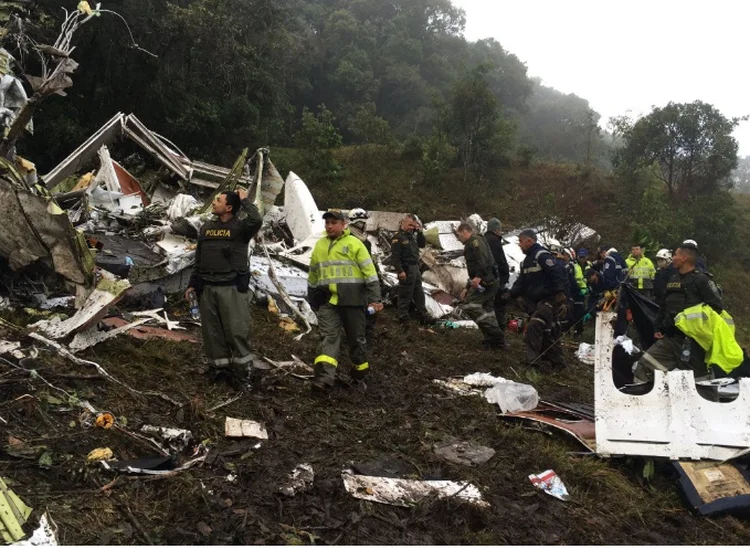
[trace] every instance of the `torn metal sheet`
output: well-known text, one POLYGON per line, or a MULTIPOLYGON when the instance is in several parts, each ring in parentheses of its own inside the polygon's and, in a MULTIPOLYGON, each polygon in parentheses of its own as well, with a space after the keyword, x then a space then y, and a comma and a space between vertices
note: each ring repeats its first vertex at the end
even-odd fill
POLYGON ((516 420, 549 426, 562 431, 571 435, 590 451, 596 452, 596 429, 593 415, 588 415, 564 406, 542 401, 534 410, 511 413, 499 414, 502 419, 516 420))
POLYGON ((166 257, 168 262, 166 268, 167 274, 174 274, 181 271, 194 264, 195 260, 196 244, 180 236, 174 235, 167 235, 155 245, 163 252, 166 257))
POLYGON ((312 465, 308 463, 303 463, 296 466, 295 468, 289 476, 289 482, 279 488, 279 492, 283 495, 290 497, 308 490, 312 487, 314 480, 314 470, 312 465))
POLYGON ((325 225, 314 199, 307 186, 294 172, 289 172, 284 189, 284 211, 286 215, 286 222, 295 239, 299 243, 305 242, 311 239, 310 247, 314 246, 314 242, 325 234, 325 225))
POLYGON ((118 112, 88 139, 77 148, 50 172, 41 177, 48 188, 52 188, 65 179, 75 174, 80 173, 93 158, 102 146, 113 143, 121 136, 125 117, 124 113, 118 112))
MULTIPOLYGON (((141 323, 134 327, 125 320, 119 317, 110 317, 102 320, 102 324, 118 329, 126 326, 126 332, 129 337, 145 340, 152 339, 165 339, 175 341, 183 341, 193 343, 197 343, 200 341, 199 336, 189 333, 184 333, 172 331, 166 329, 143 325, 141 323)), ((143 319, 144 323, 150 321, 150 319, 143 319)))
POLYGON ((107 331, 99 330, 97 326, 93 326, 87 330, 83 331, 77 333, 68 347, 74 353, 76 353, 118 336, 151 320, 149 319, 140 319, 136 321, 107 331))
POLYGON ((111 280, 106 278, 101 280, 94 291, 90 294, 81 308, 77 311, 75 315, 63 321, 56 317, 49 320, 43 320, 29 326, 39 331, 53 339, 63 338, 80 329, 84 329, 102 318, 106 313, 109 307, 118 301, 130 286, 129 280, 111 280))
POLYGON ((702 516, 706 516, 721 513, 728 513, 750 509, 750 472, 740 468, 731 463, 689 462, 672 462, 680 475, 680 486, 692 508, 702 516))
POLYGON ((368 214, 365 225, 365 231, 371 233, 376 232, 382 229, 393 233, 397 232, 400 228, 401 221, 406 217, 406 213, 379 211, 369 211, 368 214))
POLYGON ((52 201, 15 187, 5 180, 0 179, 0 202, 3 206, 3 214, 0 220, 0 255, 8 259, 10 266, 13 270, 18 270, 40 259, 50 259, 56 272, 75 284, 85 284, 92 279, 93 261, 88 249, 80 240, 67 215, 52 201))
POLYGON ((270 260, 263 255, 254 255, 250 257, 250 263, 251 283, 256 289, 268 294, 277 294, 277 289, 268 273, 271 261, 274 261, 274 268, 276 276, 279 282, 290 296, 300 298, 306 298, 308 286, 307 281, 308 273, 300 268, 287 265, 279 261, 270 260))
POLYGON ((184 429, 174 428, 170 428, 148 425, 143 425, 140 430, 144 433, 157 435, 161 438, 163 442, 167 444, 172 451, 179 453, 183 451, 193 439, 193 435, 191 431, 184 429))
POLYGON ((709 402, 697 392, 693 372, 685 370, 654 371, 654 388, 646 395, 628 395, 618 390, 613 383, 612 356, 614 345, 612 321, 616 313, 609 312, 597 315, 596 327, 595 398, 597 452, 602 455, 631 455, 665 457, 672 459, 703 459, 728 460, 750 449, 750 378, 739 379, 739 395, 733 402, 709 402))
POLYGON ((47 511, 40 518, 39 526, 28 539, 17 542, 13 545, 22 546, 42 546, 46 547, 59 545, 57 538, 57 527, 47 511))
POLYGON ((481 507, 489 507, 478 488, 472 484, 445 480, 418 480, 356 475, 348 470, 341 473, 346 491, 355 498, 402 507, 411 507, 428 497, 449 498, 453 497, 481 507))
POLYGON ((230 437, 244 437, 255 438, 263 440, 268 440, 268 435, 267 430, 258 422, 250 420, 244 420, 226 417, 225 424, 225 436, 230 437))

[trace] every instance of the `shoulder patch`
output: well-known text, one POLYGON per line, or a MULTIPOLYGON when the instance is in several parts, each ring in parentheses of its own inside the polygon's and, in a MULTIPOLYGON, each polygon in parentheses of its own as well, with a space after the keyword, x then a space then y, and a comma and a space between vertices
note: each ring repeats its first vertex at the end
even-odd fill
POLYGON ((398 238, 394 238, 393 240, 392 238, 392 243, 398 243, 399 241, 399 239, 398 238))
POLYGON ((545 262, 546 265, 551 267, 551 266, 555 265, 555 261, 551 258, 548 258, 545 262))
POLYGON ((479 247, 480 245, 478 240, 474 240, 473 242, 473 246, 475 247, 479 247))

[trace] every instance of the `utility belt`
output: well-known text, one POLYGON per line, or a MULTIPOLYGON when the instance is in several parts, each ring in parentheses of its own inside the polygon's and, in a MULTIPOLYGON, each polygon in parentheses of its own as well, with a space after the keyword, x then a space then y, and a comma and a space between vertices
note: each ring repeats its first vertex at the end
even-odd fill
POLYGON ((201 277, 200 282, 201 288, 205 286, 216 286, 220 287, 235 286, 240 293, 246 293, 249 289, 250 272, 246 273, 238 273, 234 279, 223 281, 207 281, 201 277))

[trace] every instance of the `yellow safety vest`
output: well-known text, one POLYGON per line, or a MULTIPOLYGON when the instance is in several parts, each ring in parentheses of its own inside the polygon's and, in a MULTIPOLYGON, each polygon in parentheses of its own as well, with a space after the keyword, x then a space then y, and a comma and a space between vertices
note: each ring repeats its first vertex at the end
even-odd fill
POLYGON ((718 365, 725 373, 729 374, 743 362, 743 352, 735 338, 735 325, 731 316, 725 311, 719 314, 706 304, 699 304, 686 309, 675 317, 675 326, 687 336, 693 339, 706 351, 705 358, 706 365, 718 365))
POLYGON ((631 281, 635 282, 635 287, 640 290, 647 289, 653 289, 653 282, 656 272, 655 268, 651 260, 646 257, 642 257, 637 261, 631 254, 625 261, 629 270, 631 281))
POLYGON ((345 229, 341 236, 334 240, 324 236, 316 243, 311 258, 308 279, 308 284, 313 287, 327 287, 331 294, 329 301, 330 305, 353 306, 362 306, 367 305, 367 292, 366 285, 373 282, 378 282, 377 272, 370 256, 361 240, 351 234, 349 229, 345 229))

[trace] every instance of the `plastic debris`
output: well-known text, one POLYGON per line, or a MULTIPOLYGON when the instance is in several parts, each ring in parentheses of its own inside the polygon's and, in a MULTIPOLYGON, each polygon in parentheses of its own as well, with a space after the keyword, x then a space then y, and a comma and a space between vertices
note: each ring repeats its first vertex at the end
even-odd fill
POLYGON ((539 489, 552 496, 563 501, 568 501, 570 498, 568 491, 560 478, 553 470, 547 470, 541 473, 529 475, 529 478, 533 485, 539 489))
POLYGON ((435 445, 434 452, 445 460, 455 464, 472 466, 484 463, 491 459, 496 453, 494 449, 469 442, 452 442, 435 445))
POLYGON ((538 393, 534 387, 530 385, 509 381, 504 381, 494 385, 484 393, 485 399, 490 403, 496 403, 501 409, 503 413, 512 413, 532 410, 536 408, 539 402, 538 393))
POLYGON ((17 542, 13 545, 22 546, 58 546, 59 544, 57 537, 57 528, 47 511, 40 518, 39 527, 33 532, 29 539, 17 542))
POLYGON ((629 337, 622 335, 617 337, 614 341, 615 345, 619 345, 630 355, 640 352, 640 349, 634 345, 633 341, 629 337))
POLYGON ((25 536, 22 527, 28 519, 32 511, 13 491, 9 489, 4 480, 0 477, 0 533, 6 543, 12 543, 19 540, 25 536))
POLYGON ((141 432, 145 433, 158 435, 173 451, 178 453, 183 451, 194 437, 191 431, 184 429, 160 427, 149 425, 145 425, 141 427, 141 432))
POLYGON ((583 342, 581 342, 578 349, 575 353, 575 355, 582 363, 589 365, 594 365, 595 361, 595 345, 590 344, 583 342))
POLYGON ((433 496, 440 498, 446 498, 455 497, 481 507, 489 507, 478 488, 472 484, 445 480, 417 480, 366 476, 353 474, 350 470, 342 471, 342 477, 346 491, 355 498, 402 507, 411 507, 426 497, 433 496))
POLYGON ((113 459, 114 455, 113 451, 110 448, 105 447, 92 450, 87 456, 87 460, 90 462, 99 461, 107 461, 113 459))
POLYGON ((268 440, 268 435, 267 430, 258 422, 250 420, 244 420, 227 417, 225 421, 225 436, 230 437, 244 437, 257 438, 263 440, 268 440))
POLYGON ((313 466, 308 463, 303 463, 296 466, 295 468, 289 476, 290 481, 279 488, 279 492, 283 495, 291 497, 298 493, 306 492, 313 485, 314 479, 314 473, 313 466))

